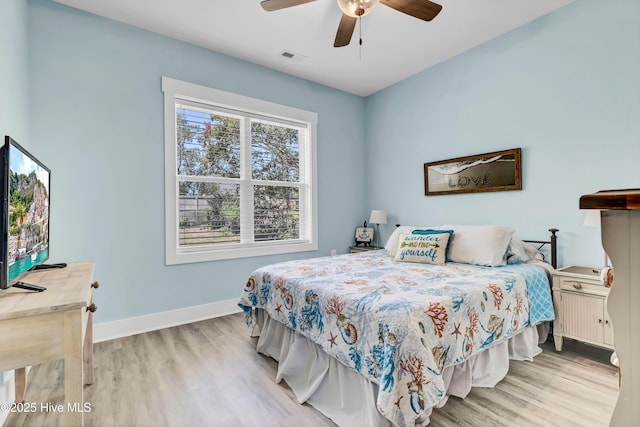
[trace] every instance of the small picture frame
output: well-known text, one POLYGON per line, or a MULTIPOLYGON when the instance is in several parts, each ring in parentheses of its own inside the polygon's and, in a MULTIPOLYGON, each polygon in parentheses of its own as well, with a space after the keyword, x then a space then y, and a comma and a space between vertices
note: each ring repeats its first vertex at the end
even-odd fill
POLYGON ((371 246, 374 236, 374 229, 369 227, 357 227, 355 231, 355 238, 356 246, 362 244, 365 246, 371 246))

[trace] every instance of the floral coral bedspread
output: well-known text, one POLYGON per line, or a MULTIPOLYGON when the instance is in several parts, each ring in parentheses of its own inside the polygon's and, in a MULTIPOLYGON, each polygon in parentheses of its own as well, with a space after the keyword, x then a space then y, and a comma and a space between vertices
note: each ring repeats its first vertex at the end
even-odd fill
POLYGON ((547 275, 543 267, 529 264, 519 264, 493 268, 453 263, 442 266, 392 261, 382 250, 362 253, 284 262, 263 267, 253 272, 246 285, 238 304, 246 311, 249 322, 254 308, 263 308, 273 318, 309 338, 329 354, 379 385, 377 408, 384 416, 399 426, 412 425, 420 414, 440 401, 445 392, 442 372, 445 367, 461 363, 490 345, 507 339, 523 328, 555 318, 547 275))

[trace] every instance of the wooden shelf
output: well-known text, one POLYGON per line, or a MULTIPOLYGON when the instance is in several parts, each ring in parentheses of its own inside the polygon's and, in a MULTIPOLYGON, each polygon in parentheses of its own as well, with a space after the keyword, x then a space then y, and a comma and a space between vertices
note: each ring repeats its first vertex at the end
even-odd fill
POLYGON ((587 209, 610 210, 629 210, 640 209, 640 189, 633 189, 629 190, 613 190, 601 191, 593 194, 583 195, 580 199, 580 209, 587 209))

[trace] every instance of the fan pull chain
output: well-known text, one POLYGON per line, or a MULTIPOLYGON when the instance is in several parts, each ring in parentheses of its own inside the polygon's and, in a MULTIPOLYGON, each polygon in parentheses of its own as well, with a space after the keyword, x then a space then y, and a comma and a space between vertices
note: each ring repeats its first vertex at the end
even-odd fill
POLYGON ((360 16, 358 17, 359 29, 359 58, 361 61, 362 57, 362 46, 363 42, 362 37, 362 20, 361 22, 362 16, 360 16))

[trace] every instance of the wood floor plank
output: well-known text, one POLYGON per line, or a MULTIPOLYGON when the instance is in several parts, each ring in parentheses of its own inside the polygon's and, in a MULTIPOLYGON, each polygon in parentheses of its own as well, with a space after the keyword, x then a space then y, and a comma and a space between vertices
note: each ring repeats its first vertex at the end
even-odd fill
MULTIPOLYGON (((94 384, 85 387, 85 402, 91 403, 91 412, 85 414, 85 425, 91 427, 272 426, 276 427, 335 426, 332 422, 309 405, 298 403, 294 394, 284 382, 276 384, 277 363, 255 351, 256 338, 249 338, 249 331, 244 322, 244 314, 236 314, 96 344, 94 350, 94 384)), ((508 376, 493 389, 474 388, 466 399, 450 398, 444 408, 434 410, 431 416, 431 426, 520 426, 584 426, 607 427, 617 396, 617 370, 608 363, 610 352, 565 339, 563 353, 556 353, 551 342, 543 345, 544 352, 535 358, 534 362, 512 362, 508 376)), ((33 367, 29 375, 29 384, 25 398, 27 402, 59 404, 63 402, 63 362, 59 361, 33 367)), ((63 425, 61 414, 37 411, 33 413, 13 413, 6 419, 5 426, 52 427, 63 425)))

